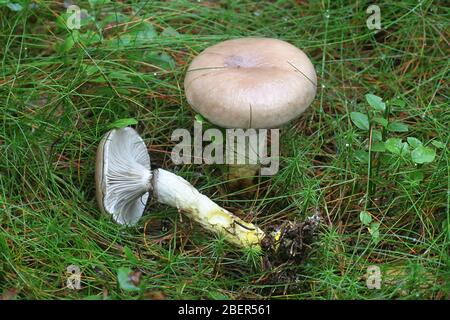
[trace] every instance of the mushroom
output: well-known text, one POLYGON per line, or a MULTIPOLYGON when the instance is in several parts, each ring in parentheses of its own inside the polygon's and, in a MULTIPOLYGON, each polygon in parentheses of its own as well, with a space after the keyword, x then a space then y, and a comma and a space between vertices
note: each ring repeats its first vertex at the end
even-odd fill
MULTIPOLYGON (((315 97, 317 84, 316 72, 311 62, 305 53, 296 47, 284 41, 270 38, 241 38, 221 42, 206 49, 193 59, 188 69, 184 82, 185 92, 188 103, 199 113, 214 124, 226 128, 263 128, 267 129, 279 127, 296 118, 307 109, 315 97)), ((236 184, 238 177, 242 185, 249 186, 260 165, 229 165, 228 176, 232 186, 236 184)))
POLYGON ((297 117, 306 110, 315 97, 317 82, 314 66, 304 52, 296 47, 282 40, 267 38, 241 38, 221 42, 206 49, 190 63, 184 83, 186 97, 189 104, 199 113, 216 125, 226 128, 277 128, 297 117))
POLYGON ((317 214, 301 223, 285 221, 278 227, 271 231, 266 233, 257 226, 244 221, 229 211, 221 207, 206 196, 202 194, 185 179, 175 174, 160 168, 151 170, 150 159, 145 143, 136 131, 129 127, 118 129, 114 129, 105 134, 97 150, 96 169, 96 191, 98 204, 102 212, 110 214, 117 223, 124 225, 135 225, 141 217, 150 194, 159 202, 174 207, 212 233, 223 235, 227 241, 242 248, 256 248, 259 252, 263 250, 272 256, 274 263, 282 263, 293 259, 302 259, 309 248, 315 231, 319 222, 319 218, 317 214))
POLYGON ((117 223, 125 225, 135 225, 142 215, 150 193, 159 202, 174 207, 211 232, 224 235, 228 241, 242 247, 258 246, 265 235, 263 231, 255 225, 246 222, 220 206, 201 193, 182 177, 163 169, 150 170, 150 158, 145 143, 134 129, 129 127, 120 129, 113 129, 104 136, 97 150, 96 183, 97 200, 101 211, 110 214, 117 223))

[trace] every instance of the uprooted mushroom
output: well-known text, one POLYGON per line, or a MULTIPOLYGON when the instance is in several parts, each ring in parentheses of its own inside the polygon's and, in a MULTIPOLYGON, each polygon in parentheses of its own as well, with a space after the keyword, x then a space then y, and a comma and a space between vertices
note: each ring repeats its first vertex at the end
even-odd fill
POLYGON ((291 223, 284 224, 268 233, 261 230, 258 226, 244 221, 229 211, 221 207, 206 196, 202 194, 185 179, 164 169, 151 170, 150 159, 145 143, 134 129, 129 127, 120 129, 113 129, 104 136, 97 150, 96 183, 98 204, 102 211, 111 215, 116 222, 125 225, 135 225, 141 217, 150 194, 159 202, 176 208, 183 213, 209 231, 223 236, 231 243, 243 248, 253 247, 263 249, 276 255, 285 260, 301 256, 309 243, 304 241, 304 234, 312 234, 318 224, 318 218, 314 217, 301 224, 291 223))

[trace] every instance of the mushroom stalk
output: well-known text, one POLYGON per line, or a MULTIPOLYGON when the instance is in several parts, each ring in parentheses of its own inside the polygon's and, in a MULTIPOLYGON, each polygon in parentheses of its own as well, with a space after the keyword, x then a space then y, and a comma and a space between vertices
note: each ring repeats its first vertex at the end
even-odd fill
POLYGON ((152 171, 152 176, 150 180, 150 189, 158 202, 174 207, 209 231, 214 233, 223 235, 228 241, 241 247, 260 246, 261 241, 265 235, 261 229, 253 224, 244 221, 227 210, 221 207, 206 196, 202 194, 186 180, 175 174, 162 169, 157 169, 152 171))

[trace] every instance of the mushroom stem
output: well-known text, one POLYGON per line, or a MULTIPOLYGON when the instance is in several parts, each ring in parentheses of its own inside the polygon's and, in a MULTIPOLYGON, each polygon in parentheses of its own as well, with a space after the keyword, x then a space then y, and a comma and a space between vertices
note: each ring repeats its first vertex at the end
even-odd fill
POLYGON ((265 233, 258 227, 253 224, 244 221, 225 209, 218 205, 206 196, 202 194, 186 180, 175 174, 162 169, 157 169, 152 172, 150 187, 157 201, 176 208, 193 220, 197 222, 206 229, 214 233, 223 235, 228 241, 241 247, 260 247, 261 240, 265 237, 265 233))
POLYGON ((259 175, 259 171, 262 167, 258 164, 228 164, 228 171, 227 176, 228 184, 232 190, 236 190, 240 189, 244 192, 253 192, 257 189, 251 187, 254 187, 254 179, 259 175))

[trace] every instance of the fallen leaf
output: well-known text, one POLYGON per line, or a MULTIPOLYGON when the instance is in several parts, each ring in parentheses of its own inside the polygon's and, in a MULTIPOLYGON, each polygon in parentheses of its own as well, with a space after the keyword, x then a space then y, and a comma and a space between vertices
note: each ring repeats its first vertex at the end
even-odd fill
POLYGON ((166 300, 166 295, 161 291, 149 291, 151 292, 146 292, 144 295, 146 299, 153 300, 166 300))
POLYGON ((135 285, 135 286, 139 286, 141 280, 142 272, 140 271, 134 271, 129 274, 129 281, 135 285))
POLYGON ((0 300, 14 300, 16 297, 19 291, 19 289, 15 288, 8 288, 10 289, 6 289, 0 297, 0 300))

